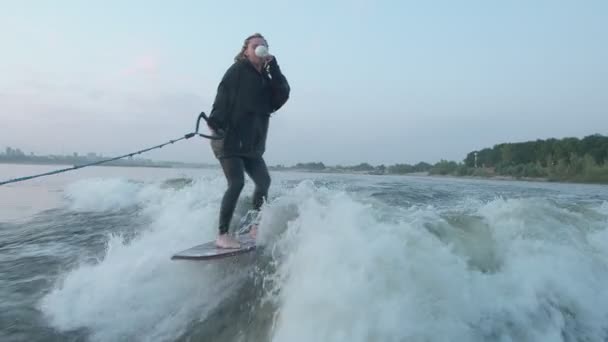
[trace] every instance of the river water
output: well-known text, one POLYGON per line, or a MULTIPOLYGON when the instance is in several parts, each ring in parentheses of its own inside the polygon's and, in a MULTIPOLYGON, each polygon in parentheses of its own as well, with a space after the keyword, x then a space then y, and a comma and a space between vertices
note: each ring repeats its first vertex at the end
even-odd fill
MULTIPOLYGON (((260 249, 255 253, 213 262, 171 261, 172 253, 215 238, 219 205, 226 183, 219 169, 177 169, 94 167, 0 187, 0 341, 482 341, 608 341, 608 190, 607 186, 404 176, 382 176, 273 172, 270 198, 263 211, 259 234, 260 249)), ((61 166, 0 165, 0 180, 48 171, 61 166)), ((244 214, 251 200, 252 184, 248 178, 236 214, 244 214)))

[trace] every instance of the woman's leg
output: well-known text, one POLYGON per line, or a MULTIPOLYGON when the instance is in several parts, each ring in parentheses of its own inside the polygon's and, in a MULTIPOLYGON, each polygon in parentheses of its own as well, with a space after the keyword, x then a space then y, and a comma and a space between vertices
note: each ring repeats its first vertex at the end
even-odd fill
MULTIPOLYGON (((253 195, 253 204, 254 210, 259 211, 264 202, 267 198, 269 186, 270 186, 271 180, 265 161, 261 158, 249 159, 250 158, 244 160, 244 164, 245 170, 255 184, 255 189, 253 195)), ((249 232, 254 239, 257 235, 257 222, 250 222, 249 232)))
POLYGON ((228 184, 228 188, 226 190, 222 199, 219 217, 219 233, 220 237, 216 243, 222 247, 229 247, 238 248, 238 242, 231 239, 228 242, 228 235, 227 235, 232 217, 240 194, 244 185, 244 164, 242 159, 238 158, 221 158, 220 162, 228 184))
POLYGON ((266 164, 263 158, 259 157, 260 158, 248 158, 244 160, 244 166, 245 170, 250 177, 253 181, 255 185, 255 189, 253 195, 253 205, 254 209, 259 211, 264 202, 267 198, 271 180, 266 164))

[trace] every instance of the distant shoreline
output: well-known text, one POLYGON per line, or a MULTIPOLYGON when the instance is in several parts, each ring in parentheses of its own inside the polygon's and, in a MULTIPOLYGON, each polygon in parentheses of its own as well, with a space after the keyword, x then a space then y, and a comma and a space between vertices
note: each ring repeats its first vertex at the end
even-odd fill
POLYGON ((533 178, 535 177, 520 177, 496 175, 492 176, 468 176, 446 175, 442 175, 436 174, 438 175, 426 175, 429 177, 447 178, 468 179, 488 180, 507 181, 513 181, 536 182, 540 182, 563 183, 572 183, 565 181, 553 181, 545 177, 533 178))
MULTIPOLYGON (((379 175, 384 176, 407 176, 418 177, 441 178, 463 179, 478 180, 511 181, 534 182, 562 183, 567 184, 591 184, 606 185, 606 183, 571 180, 553 180, 546 177, 519 177, 504 175, 491 175, 483 176, 444 174, 432 174, 427 171, 419 172, 397 173, 380 173, 372 171, 357 171, 328 167, 322 170, 291 167, 270 166, 267 168, 271 171, 296 172, 328 174, 363 175, 375 176, 379 175)), ((167 162, 160 162, 163 164, 150 164, 126 163, 122 164, 108 163, 93 166, 110 167, 152 168, 174 169, 178 168, 191 169, 219 169, 219 166, 208 164, 183 164, 167 162)), ((80 164, 74 164, 56 161, 57 162, 37 161, 10 161, 0 160, 0 164, 23 165, 41 165, 76 166, 80 164)))
POLYGON ((275 171, 296 172, 305 172, 331 174, 367 175, 372 176, 380 175, 383 176, 404 176, 417 177, 457 179, 483 180, 504 181, 511 181, 551 183, 574 184, 605 185, 607 183, 570 180, 553 180, 546 177, 519 177, 503 175, 479 176, 463 175, 463 176, 448 174, 432 174, 429 172, 394 173, 387 173, 381 174, 362 171, 350 171, 352 172, 335 170, 317 170, 295 169, 282 168, 275 171))
POLYGON ((407 176, 439 178, 477 179, 501 180, 508 181, 526 181, 549 182, 553 182, 545 177, 534 178, 532 177, 523 177, 519 178, 512 176, 492 175, 494 176, 461 176, 446 174, 447 175, 435 174, 431 174, 427 172, 393 173, 387 173, 381 174, 362 171, 350 171, 328 170, 318 170, 296 169, 291 169, 283 168, 276 171, 297 172, 326 173, 327 174, 340 174, 363 175, 368 175, 375 176, 373 175, 392 176, 407 176))
MULTIPOLYGON (((460 162, 445 160, 432 164, 422 161, 414 165, 404 163, 373 165, 365 162, 354 165, 326 165, 322 162, 301 162, 288 166, 279 164, 268 166, 269 170, 277 171, 309 172, 363 175, 388 175, 437 176, 470 179, 484 179, 518 181, 557 182, 588 184, 608 184, 608 137, 600 134, 592 134, 581 139, 572 137, 559 139, 534 140, 512 143, 503 143, 469 152, 464 160, 460 162)), ((103 166, 170 168, 220 168, 217 164, 192 163, 169 161, 154 161, 150 159, 134 158, 132 154, 124 158, 104 162, 105 157, 96 153, 60 155, 37 156, 32 153, 26 154, 18 148, 7 147, 5 153, 0 153, 0 163, 43 165, 50 164, 80 166, 92 164, 103 166)))

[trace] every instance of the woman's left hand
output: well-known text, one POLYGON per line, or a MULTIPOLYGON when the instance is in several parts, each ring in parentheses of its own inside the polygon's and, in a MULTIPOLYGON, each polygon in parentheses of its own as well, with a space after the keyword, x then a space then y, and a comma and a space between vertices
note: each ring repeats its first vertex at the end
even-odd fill
POLYGON ((265 59, 264 63, 266 64, 264 65, 267 65, 271 63, 274 60, 274 56, 269 54, 268 56, 264 57, 265 59))

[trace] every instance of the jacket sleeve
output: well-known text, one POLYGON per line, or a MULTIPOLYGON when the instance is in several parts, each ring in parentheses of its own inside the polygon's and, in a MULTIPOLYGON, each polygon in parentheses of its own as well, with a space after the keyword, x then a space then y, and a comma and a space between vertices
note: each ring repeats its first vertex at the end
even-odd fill
POLYGON ((236 66, 234 63, 226 72, 223 77, 218 86, 216 95, 209 118, 215 122, 220 128, 225 129, 230 121, 232 109, 233 109, 238 85, 238 71, 236 66))
POLYGON ((275 57, 269 64, 269 72, 271 77, 272 93, 272 103, 273 111, 276 111, 282 107, 286 103, 289 98, 290 94, 290 86, 286 78, 281 71, 275 57))

